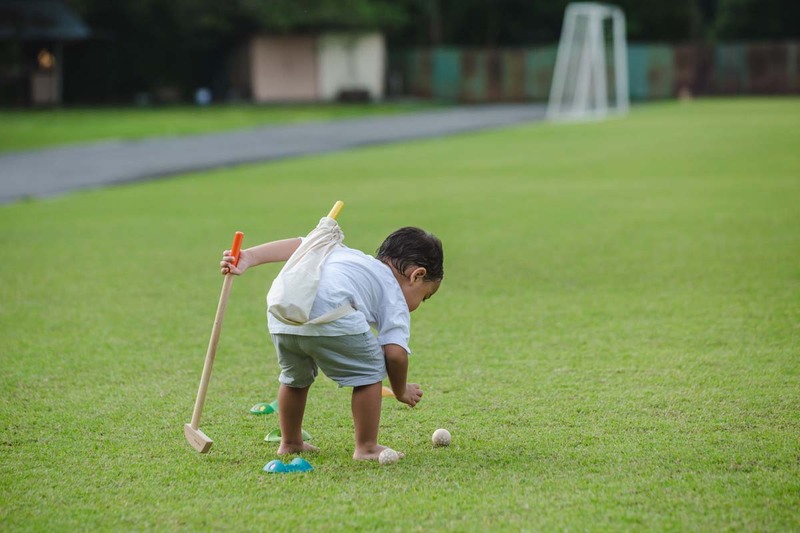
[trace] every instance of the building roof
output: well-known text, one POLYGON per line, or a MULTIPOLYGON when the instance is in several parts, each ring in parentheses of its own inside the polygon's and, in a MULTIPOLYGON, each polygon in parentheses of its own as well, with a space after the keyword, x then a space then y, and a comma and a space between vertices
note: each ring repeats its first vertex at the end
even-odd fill
POLYGON ((62 2, 57 0, 0 0, 0 40, 58 40, 58 41, 87 39, 91 34, 90 29, 77 15, 62 2))

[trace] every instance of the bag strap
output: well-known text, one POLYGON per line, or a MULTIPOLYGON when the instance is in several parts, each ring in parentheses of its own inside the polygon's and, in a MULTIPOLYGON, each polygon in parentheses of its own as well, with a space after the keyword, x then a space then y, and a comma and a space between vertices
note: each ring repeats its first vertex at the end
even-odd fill
POLYGON ((345 304, 314 319, 308 321, 303 325, 311 325, 322 324, 332 322, 355 311, 355 309, 349 304, 345 304))

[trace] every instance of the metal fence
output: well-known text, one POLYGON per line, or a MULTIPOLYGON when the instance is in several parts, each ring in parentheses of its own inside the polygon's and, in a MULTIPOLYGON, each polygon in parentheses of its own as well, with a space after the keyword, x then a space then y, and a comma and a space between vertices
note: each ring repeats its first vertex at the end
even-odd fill
MULTIPOLYGON (((670 98, 682 95, 800 94, 800 42, 781 42, 777 43, 740 43, 668 45, 632 43, 628 45, 628 59, 630 98, 637 101, 670 98)), ((412 49, 396 51, 388 59, 393 92, 427 98, 466 102, 498 102, 545 101, 548 96, 556 57, 557 45, 523 49, 497 49, 491 50, 450 48, 412 49)))

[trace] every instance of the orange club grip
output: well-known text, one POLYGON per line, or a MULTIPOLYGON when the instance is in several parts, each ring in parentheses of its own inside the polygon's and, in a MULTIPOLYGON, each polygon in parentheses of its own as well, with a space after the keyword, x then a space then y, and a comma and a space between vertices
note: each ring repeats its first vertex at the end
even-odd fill
POLYGON ((244 235, 241 231, 236 231, 234 237, 231 249, 231 254, 234 258, 233 266, 238 265, 239 257, 242 243, 244 235))

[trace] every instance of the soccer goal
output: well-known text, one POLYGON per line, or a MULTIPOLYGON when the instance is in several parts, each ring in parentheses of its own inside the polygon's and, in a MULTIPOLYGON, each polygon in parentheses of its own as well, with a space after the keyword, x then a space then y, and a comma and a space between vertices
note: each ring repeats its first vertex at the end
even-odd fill
POLYGON ((549 98, 547 115, 552 120, 581 120, 602 118, 611 113, 625 114, 629 107, 626 32, 624 12, 618 7, 606 4, 578 2, 569 4, 566 9, 549 98))

